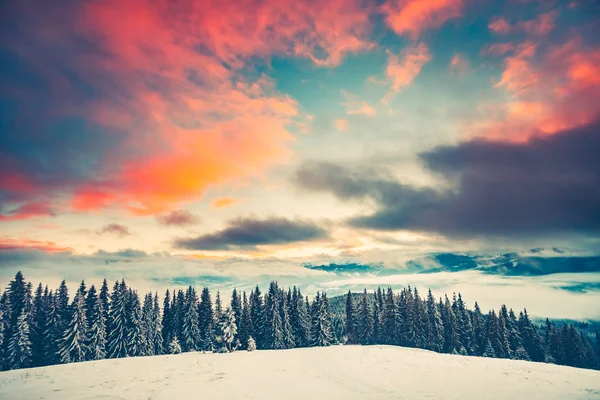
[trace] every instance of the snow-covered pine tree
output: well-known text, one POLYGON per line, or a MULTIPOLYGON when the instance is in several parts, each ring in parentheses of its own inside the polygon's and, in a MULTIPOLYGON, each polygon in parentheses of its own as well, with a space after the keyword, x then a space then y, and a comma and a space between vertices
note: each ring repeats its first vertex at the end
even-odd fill
POLYGON ((107 342, 108 354, 108 358, 122 358, 128 356, 127 335, 127 288, 123 279, 121 283, 115 282, 111 296, 108 325, 110 328, 107 342))
POLYGON ((485 351, 485 348, 487 344, 487 337, 485 328, 485 324, 483 315, 477 302, 475 302, 474 309, 472 316, 472 324, 474 336, 474 355, 482 356, 485 351))
POLYGON ((64 332, 71 321, 71 311, 69 308, 69 294, 65 279, 63 280, 55 294, 56 298, 56 311, 58 315, 60 324, 59 323, 60 333, 64 332))
POLYGON ((181 339, 183 330, 183 323, 184 315, 186 310, 185 305, 185 296, 183 290, 178 290, 175 298, 175 291, 174 293, 174 297, 172 305, 173 324, 174 328, 174 334, 177 335, 179 341, 181 339))
POLYGON ((428 322, 427 320, 427 348, 434 351, 439 352, 442 350, 444 342, 443 330, 443 326, 439 310, 431 291, 430 289, 428 292, 426 305, 428 322))
POLYGON ((371 306, 368 297, 366 288, 363 293, 360 297, 358 302, 357 311, 357 332, 356 330, 358 344, 359 343, 364 345, 373 343, 373 318, 371 310, 371 306))
MULTIPOLYGON (((512 357, 509 341, 509 333, 506 327, 506 322, 504 314, 501 310, 498 315, 497 325, 497 329, 500 345, 499 351, 497 351, 497 356, 500 358, 511 358, 512 357)), ((505 311, 506 309, 505 305, 504 307, 505 311)))
MULTIPOLYGON (((399 344, 398 335, 399 327, 400 329, 398 318, 398 307, 395 300, 393 292, 391 288, 388 288, 386 296, 384 298, 384 307, 382 320, 383 324, 382 338, 385 344, 399 344)), ((406 328, 407 334, 410 328, 411 335, 414 335, 414 327, 411 323, 411 326, 406 328)), ((407 308, 411 307, 411 305, 407 303, 407 308)), ((366 291, 365 293, 365 299, 366 297, 366 291)), ((411 339, 411 345, 413 342, 411 339)), ((367 342, 362 344, 368 344, 367 342)))
MULTIPOLYGON (((104 318, 103 306, 101 301, 88 302, 88 306, 91 307, 91 311, 89 312, 90 318, 88 321, 88 325, 90 326, 89 331, 88 360, 100 360, 105 359, 107 354, 106 349, 106 343, 107 339, 106 332, 106 322, 104 318)), ((88 298, 91 291, 91 287, 88 294, 88 298)))
POLYGON ((5 338, 5 334, 8 323, 7 319, 9 318, 9 312, 7 308, 8 299, 5 291, 0 297, 0 370, 4 369, 5 352, 4 351, 5 338))
POLYGON ((346 334, 347 338, 346 339, 346 344, 354 344, 358 343, 356 332, 358 324, 357 323, 357 314, 356 305, 354 301, 354 298, 350 290, 349 290, 346 296, 346 334))
POLYGON ((232 293, 231 304, 231 308, 234 314, 236 326, 238 327, 238 333, 236 336, 235 340, 240 340, 239 336, 240 330, 239 328, 241 324, 242 312, 243 311, 242 306, 242 301, 241 297, 236 288, 234 288, 232 293))
POLYGON ((205 351, 212 351, 214 346, 213 343, 214 337, 213 333, 215 320, 212 305, 211 295, 209 289, 205 287, 202 292, 199 307, 199 321, 201 340, 201 349, 205 351))
POLYGON ((148 348, 146 340, 145 332, 143 328, 142 318, 142 314, 138 295, 136 291, 130 289, 127 293, 127 298, 126 305, 127 311, 126 315, 127 351, 127 356, 146 356, 145 350, 148 348))
POLYGON ((215 300, 215 321, 220 321, 223 311, 222 303, 219 290, 217 292, 215 300))
POLYGON ((169 352, 169 354, 180 354, 182 351, 181 347, 178 340, 177 336, 173 336, 168 348, 169 352))
POLYGON ((201 339, 199 326, 198 305, 198 300, 196 292, 190 285, 186 295, 186 309, 183 320, 182 343, 182 350, 186 352, 193 351, 197 351, 201 349, 201 339))
POLYGON ((247 350, 250 351, 255 351, 256 349, 256 343, 254 339, 253 339, 251 335, 248 339, 247 346, 247 350))
POLYGON ((490 341, 488 339, 486 343, 486 344, 482 357, 495 358, 496 358, 496 355, 493 347, 490 341))
POLYGON ((294 340, 296 347, 307 347, 311 345, 310 330, 310 316, 305 304, 303 296, 299 288, 294 287, 292 294, 292 303, 290 306, 290 320, 294 336, 294 340))
MULTIPOLYGON (((382 326, 381 322, 382 320, 383 304, 383 300, 380 306, 379 297, 378 297, 381 293, 380 287, 376 290, 374 290, 374 300, 372 310, 373 308, 373 315, 372 319, 373 323, 373 343, 377 344, 382 343, 382 326)), ((358 325, 357 327, 354 329, 358 329, 358 325)), ((358 324, 358 321, 355 322, 358 324)))
POLYGON ((544 360, 544 353, 540 335, 539 334, 529 318, 526 309, 520 313, 518 323, 520 336, 523 341, 523 345, 532 361, 540 362, 544 360))
POLYGON ((294 336, 289 316, 289 308, 287 300, 287 296, 282 295, 283 303, 281 304, 280 315, 281 313, 282 327, 283 339, 285 348, 294 348, 295 346, 294 336))
POLYGON ((154 326, 153 315, 153 300, 152 293, 149 292, 144 295, 144 300, 142 305, 141 314, 141 321, 144 339, 144 348, 142 351, 143 355, 151 356, 155 355, 154 348, 154 334, 156 331, 156 327, 154 326))
POLYGON ((7 355, 7 360, 8 369, 16 369, 29 367, 31 364, 31 343, 29 339, 29 329, 28 316, 26 310, 22 309, 20 314, 18 317, 8 344, 7 355))
POLYGON ((416 287, 414 289, 414 295, 413 308, 415 331, 415 346, 419 348, 427 348, 427 324, 428 320, 425 306, 422 300, 416 287))
POLYGON ((164 353, 162 331, 162 327, 161 312, 159 302, 158 293, 156 292, 154 296, 153 302, 152 319, 152 323, 154 330, 152 333, 152 341, 154 349, 154 354, 159 355, 164 353))
POLYGON ((41 283, 39 283, 35 292, 33 299, 29 321, 30 321, 30 335, 32 359, 31 367, 36 367, 44 365, 44 345, 45 337, 44 335, 46 322, 45 321, 46 314, 45 309, 45 304, 43 295, 44 291, 41 283))
POLYGON ((108 338, 110 332, 108 324, 110 298, 109 287, 106 279, 104 279, 102 286, 100 290, 98 298, 101 303, 102 309, 104 313, 104 319, 106 326, 106 334, 108 338))
POLYGON ((446 353, 450 353, 457 352, 460 350, 459 331, 458 333, 457 321, 453 311, 449 300, 447 296, 445 296, 445 301, 441 305, 441 313, 442 321, 444 329, 444 344, 443 351, 446 353))
POLYGON ((84 292, 78 291, 76 294, 71 307, 71 319, 63 334, 58 352, 59 358, 61 363, 79 362, 87 360, 88 350, 88 327, 86 315, 84 292))
POLYGON ((6 306, 8 314, 7 322, 4 334, 4 339, 5 369, 13 369, 26 367, 31 365, 31 350, 29 317, 29 313, 31 309, 31 292, 30 285, 26 284, 22 274, 19 270, 9 285, 7 292, 6 306))
POLYGON ((234 313, 231 308, 227 307, 221 314, 221 318, 219 322, 218 335, 216 338, 217 342, 221 345, 221 349, 225 349, 226 351, 230 352, 234 351, 233 343, 237 332, 237 327, 235 323, 235 317, 234 313))
POLYGON ((334 339, 332 331, 331 320, 327 298, 325 293, 320 293, 318 292, 313 301, 311 315, 312 315, 311 334, 313 346, 328 346, 334 344, 334 339))
POLYGON ((168 288, 165 294, 163 305, 162 331, 163 347, 167 352, 174 335, 173 334, 172 320, 171 301, 171 296, 168 288))
POLYGON ((251 334, 255 341, 258 349, 266 348, 264 339, 265 333, 264 307, 262 295, 258 286, 258 284, 255 289, 251 294, 249 299, 250 305, 250 309, 251 317, 253 324, 253 330, 251 334))
POLYGON ((243 292, 242 310, 242 314, 240 322, 240 326, 238 328, 238 336, 242 349, 247 349, 248 339, 250 338, 252 329, 252 324, 249 305, 247 297, 246 292, 243 292))
POLYGON ((271 282, 269 288, 267 295, 265 297, 265 308, 264 312, 265 330, 265 346, 269 349, 282 349, 286 348, 285 346, 283 334, 283 323, 281 319, 279 297, 279 290, 276 282, 271 282))

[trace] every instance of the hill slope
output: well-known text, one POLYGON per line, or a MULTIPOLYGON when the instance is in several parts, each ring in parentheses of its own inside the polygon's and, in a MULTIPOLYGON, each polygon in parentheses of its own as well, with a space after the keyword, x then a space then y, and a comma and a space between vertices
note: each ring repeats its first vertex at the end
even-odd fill
POLYGON ((212 354, 190 353, 180 355, 110 360, 73 364, 0 373, 0 398, 13 400, 28 399, 184 399, 188 398, 223 399, 320 399, 333 398, 356 399, 414 399, 433 398, 456 399, 505 399, 509 398, 546 399, 600 399, 600 372, 538 363, 445 355, 421 350, 387 346, 336 346, 328 348, 315 348, 274 351, 240 352, 229 354, 212 354))

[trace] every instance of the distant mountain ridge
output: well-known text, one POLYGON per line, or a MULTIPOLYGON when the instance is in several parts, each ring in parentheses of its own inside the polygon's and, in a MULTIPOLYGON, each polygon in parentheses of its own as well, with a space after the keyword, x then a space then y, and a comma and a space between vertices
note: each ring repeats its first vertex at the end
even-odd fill
POLYGON ((596 255, 587 256, 577 255, 569 255, 566 251, 556 248, 547 249, 537 248, 524 252, 513 252, 494 255, 485 255, 462 253, 433 253, 423 257, 408 261, 403 268, 386 268, 382 263, 370 264, 353 263, 320 265, 304 264, 306 268, 340 274, 349 273, 368 273, 378 275, 386 274, 456 272, 473 270, 485 273, 509 276, 536 276, 560 273, 571 273, 600 272, 600 256, 596 255))

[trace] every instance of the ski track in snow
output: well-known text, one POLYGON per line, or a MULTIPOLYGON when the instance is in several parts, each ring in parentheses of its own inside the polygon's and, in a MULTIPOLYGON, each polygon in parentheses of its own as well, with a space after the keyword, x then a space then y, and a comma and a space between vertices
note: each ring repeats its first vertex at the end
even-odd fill
POLYGON ((224 399, 483 399, 562 399, 600 399, 600 372, 596 371, 539 363, 439 354, 428 351, 390 346, 335 346, 327 348, 314 348, 272 351, 238 352, 227 354, 188 353, 176 355, 107 360, 12 371, 0 373, 0 399, 14 400, 53 399, 173 399, 177 400, 201 398, 224 399))

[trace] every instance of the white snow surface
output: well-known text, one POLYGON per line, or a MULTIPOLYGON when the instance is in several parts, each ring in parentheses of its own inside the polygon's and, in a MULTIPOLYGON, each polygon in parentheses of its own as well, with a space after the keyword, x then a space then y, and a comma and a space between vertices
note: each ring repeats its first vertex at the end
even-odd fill
POLYGON ((169 399, 173 400, 192 399, 466 399, 600 399, 600 372, 596 371, 539 363, 439 354, 428 351, 390 346, 332 346, 334 347, 218 354, 187 353, 176 355, 107 360, 12 371, 0 373, 0 399, 18 400, 23 399, 169 399))

